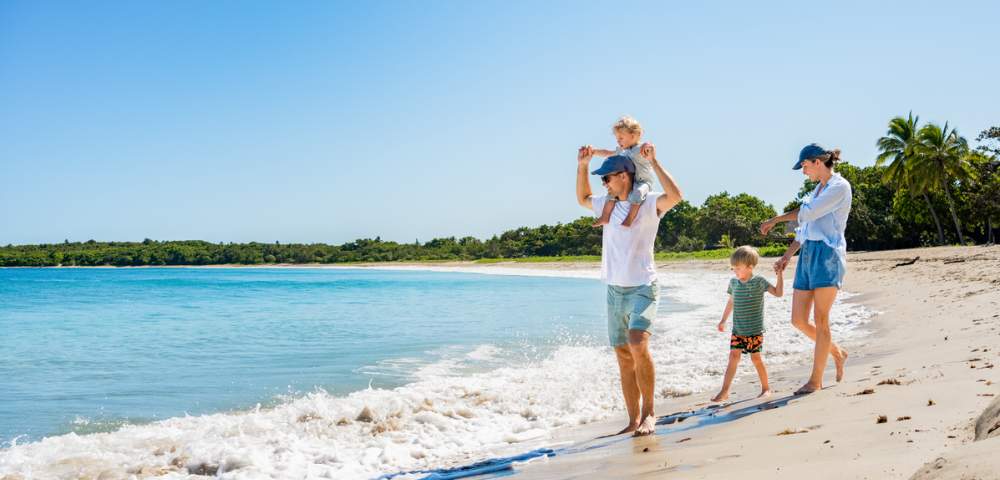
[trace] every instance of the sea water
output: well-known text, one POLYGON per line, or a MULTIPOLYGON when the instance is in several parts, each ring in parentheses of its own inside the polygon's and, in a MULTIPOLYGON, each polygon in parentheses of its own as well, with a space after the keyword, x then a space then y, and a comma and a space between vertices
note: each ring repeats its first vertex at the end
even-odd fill
MULTIPOLYGON (((0 269, 0 472, 42 476, 154 472, 181 479, 189 472, 209 472, 229 478, 368 478, 386 473, 452 466, 546 440, 556 428, 583 424, 623 415, 617 369, 606 334, 605 289, 592 272, 556 274, 516 270, 482 269, 499 275, 450 271, 280 268, 146 268, 138 269, 0 269)), ((650 347, 656 364, 658 397, 689 395, 717 388, 725 366, 728 336, 714 329, 726 301, 727 274, 672 271, 661 275, 661 303, 650 347)), ((812 344, 787 324, 791 297, 766 300, 767 333, 764 356, 771 370, 809 361, 812 344)), ((869 312, 860 305, 838 301, 831 323, 836 340, 861 340, 869 312)))

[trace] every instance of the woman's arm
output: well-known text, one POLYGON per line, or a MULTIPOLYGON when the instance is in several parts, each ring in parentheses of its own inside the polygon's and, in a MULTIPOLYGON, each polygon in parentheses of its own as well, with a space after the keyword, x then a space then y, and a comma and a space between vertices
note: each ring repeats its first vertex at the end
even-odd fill
POLYGON ((797 219, 801 207, 800 207, 793 210, 767 220, 761 224, 760 231, 762 235, 767 235, 770 230, 779 223, 795 220, 797 219))

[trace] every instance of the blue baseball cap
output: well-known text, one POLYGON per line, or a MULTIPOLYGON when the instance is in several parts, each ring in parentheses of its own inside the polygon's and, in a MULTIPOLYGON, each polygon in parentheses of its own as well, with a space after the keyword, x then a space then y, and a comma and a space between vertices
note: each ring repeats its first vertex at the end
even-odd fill
POLYGON ((598 169, 591 172, 594 175, 601 175, 601 176, 624 171, 631 173, 635 173, 635 167, 633 162, 629 157, 621 155, 615 155, 607 158, 598 169))
POLYGON ((805 160, 812 159, 825 154, 828 153, 824 148, 815 143, 813 143, 804 147, 800 152, 799 158, 793 167, 793 170, 797 170, 801 169, 801 162, 805 160))

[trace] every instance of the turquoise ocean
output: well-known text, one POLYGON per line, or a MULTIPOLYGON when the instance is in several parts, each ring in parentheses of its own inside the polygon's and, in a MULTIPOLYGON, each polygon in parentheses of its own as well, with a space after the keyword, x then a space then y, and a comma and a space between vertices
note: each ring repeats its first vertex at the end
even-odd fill
MULTIPOLYGON (((95 269, 0 269, 0 473, 41 473, 68 460, 77 472, 210 465, 232 478, 300 476, 354 478, 458 464, 527 445, 543 444, 554 429, 621 416, 617 371, 606 338, 604 287, 592 272, 541 275, 526 271, 503 275, 449 271, 321 268, 99 268, 95 269)), ((704 392, 719 381, 727 337, 712 331, 724 301, 726 274, 676 273, 661 276, 663 298, 652 348, 658 371, 658 397, 704 392)), ((768 350, 771 364, 796 363, 810 347, 781 321, 768 334, 782 345, 768 350)), ((868 314, 861 306, 845 304, 833 322, 837 338, 861 336, 868 314)), ((788 299, 768 303, 768 312, 780 317, 788 299)))

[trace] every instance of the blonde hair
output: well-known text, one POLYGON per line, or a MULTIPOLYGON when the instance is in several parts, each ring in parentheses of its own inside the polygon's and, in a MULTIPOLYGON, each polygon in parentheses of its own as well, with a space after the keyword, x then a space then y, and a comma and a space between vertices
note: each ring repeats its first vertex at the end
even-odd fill
POLYGON ((631 116, 623 116, 617 120, 613 126, 613 133, 622 130, 632 134, 642 136, 643 130, 639 122, 631 116))
POLYGON ((736 249, 732 254, 730 258, 730 262, 732 266, 741 265, 748 266, 752 268, 756 266, 759 259, 759 255, 757 251, 753 246, 745 245, 736 249))

